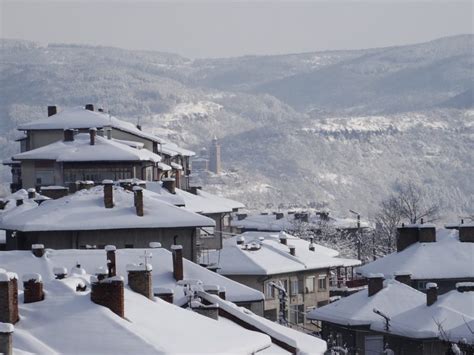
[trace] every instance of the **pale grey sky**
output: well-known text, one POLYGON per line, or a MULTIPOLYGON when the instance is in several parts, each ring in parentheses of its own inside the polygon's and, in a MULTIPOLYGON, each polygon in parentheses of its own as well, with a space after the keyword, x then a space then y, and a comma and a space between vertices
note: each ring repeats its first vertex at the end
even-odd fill
POLYGON ((223 57, 253 54, 273 54, 303 52, 332 49, 349 49, 388 46, 420 42, 461 33, 473 33, 473 2, 451 0, 398 1, 382 0, 290 1, 167 1, 46 1, 0 0, 1 24, 1 37, 32 40, 44 43, 77 43, 114 46, 122 48, 156 50, 176 53, 189 57, 223 57))

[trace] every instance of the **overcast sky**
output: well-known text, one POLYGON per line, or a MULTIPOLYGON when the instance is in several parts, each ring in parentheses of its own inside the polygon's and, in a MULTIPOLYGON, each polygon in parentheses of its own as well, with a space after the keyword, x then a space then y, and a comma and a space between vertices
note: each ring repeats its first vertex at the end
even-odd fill
POLYGON ((414 43, 462 33, 473 33, 473 1, 424 1, 390 0, 366 1, 357 0, 343 1, 245 1, 167 1, 101 1, 8 1, 0 0, 1 22, 1 37, 25 39, 48 43, 78 43, 117 46, 122 48, 156 50, 176 53, 189 57, 222 57, 252 54, 273 54, 303 52, 331 49, 349 49, 375 47, 414 43))

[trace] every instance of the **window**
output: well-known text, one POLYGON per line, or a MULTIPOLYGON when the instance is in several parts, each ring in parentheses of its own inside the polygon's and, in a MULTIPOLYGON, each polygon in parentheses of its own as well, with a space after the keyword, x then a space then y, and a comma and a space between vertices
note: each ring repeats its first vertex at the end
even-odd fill
POLYGON ((315 276, 308 276, 310 277, 306 277, 305 284, 305 289, 306 293, 312 293, 314 292, 315 282, 315 276))
POLYGON ((270 282, 269 282, 265 284, 265 298, 268 299, 273 299, 274 297, 274 289, 270 284, 270 282))
POLYGON ((327 279, 326 275, 319 275, 318 280, 318 287, 319 291, 325 291, 327 288, 327 279))
POLYGON ((290 315, 289 320, 291 324, 300 324, 304 323, 304 305, 292 305, 289 307, 290 315))
POLYGON ((291 279, 291 290, 290 288, 291 295, 297 295, 299 292, 298 281, 297 279, 293 279, 292 281, 291 279))

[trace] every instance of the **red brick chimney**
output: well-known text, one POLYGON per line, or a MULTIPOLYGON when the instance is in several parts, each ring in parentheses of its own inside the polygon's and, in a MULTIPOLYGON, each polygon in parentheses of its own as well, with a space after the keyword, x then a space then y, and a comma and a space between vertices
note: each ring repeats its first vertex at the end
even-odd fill
POLYGON ((430 306, 436 302, 438 297, 438 287, 436 283, 433 283, 431 282, 426 284, 427 293, 426 294, 426 302, 427 306, 430 306))
POLYGON ((158 287, 154 289, 154 296, 155 296, 169 303, 173 304, 174 300, 174 292, 173 290, 169 288, 158 287))
POLYGON ((38 302, 44 300, 43 284, 42 279, 40 274, 32 273, 34 274, 27 274, 23 275, 24 301, 24 303, 31 303, 38 302))
POLYGON ((124 285, 123 278, 115 276, 110 278, 107 278, 101 281, 97 280, 95 277, 91 277, 91 301, 95 303, 103 306, 109 308, 113 312, 123 318, 124 316, 124 285))
POLYGON ((104 195, 104 204, 105 208, 112 208, 114 207, 113 198, 113 181, 111 180, 102 180, 104 195))
POLYGON ((184 280, 183 279, 183 247, 180 245, 173 245, 171 246, 172 252, 173 270, 173 274, 176 281, 184 280))
POLYGON ((411 283, 411 273, 409 272, 400 271, 394 273, 395 280, 399 282, 407 285, 409 286, 413 285, 411 283))
POLYGON ((57 114, 57 106, 53 105, 54 106, 49 106, 47 107, 48 117, 52 116, 56 114, 57 114))
POLYGON ((66 142, 70 142, 74 141, 74 130, 72 129, 65 129, 64 132, 64 141, 66 142))
POLYGON ((175 194, 176 192, 176 180, 173 178, 165 178, 163 179, 162 180, 162 186, 167 189, 170 193, 175 194))
POLYGON ((150 264, 128 264, 126 267, 128 274, 128 284, 133 291, 138 293, 150 299, 153 299, 152 284, 152 273, 151 275, 152 267, 150 264))
POLYGON ((107 260, 108 276, 108 277, 112 277, 116 276, 116 247, 113 245, 106 245, 105 248, 107 260))
POLYGON ((143 190, 142 188, 138 186, 134 186, 133 188, 134 196, 134 203, 136 210, 137 217, 138 216, 143 216, 144 214, 144 209, 143 194, 143 190))
POLYGON ((36 198, 36 190, 34 188, 30 188, 27 190, 28 194, 28 199, 32 199, 36 198))
POLYGON ((42 257, 45 253, 45 248, 43 244, 32 244, 31 248, 32 250, 33 255, 37 257, 42 257))
POLYGON ((94 111, 94 105, 92 104, 86 104, 85 107, 85 109, 90 111, 94 111))
POLYGON ((90 145, 95 145, 95 143, 97 132, 97 128, 91 128, 89 129, 90 141, 90 145))
POLYGON ((374 295, 383 289, 383 284, 384 278, 383 274, 379 273, 377 274, 372 274, 368 276, 368 295, 369 297, 374 295))
POLYGON ((18 286, 17 275, 13 273, 7 272, 1 268, 0 273, 0 323, 9 323, 14 324, 19 321, 18 304, 18 286))
POLYGON ((13 354, 13 337, 12 335, 14 331, 14 327, 12 324, 8 323, 0 323, 0 354, 11 355, 13 354))

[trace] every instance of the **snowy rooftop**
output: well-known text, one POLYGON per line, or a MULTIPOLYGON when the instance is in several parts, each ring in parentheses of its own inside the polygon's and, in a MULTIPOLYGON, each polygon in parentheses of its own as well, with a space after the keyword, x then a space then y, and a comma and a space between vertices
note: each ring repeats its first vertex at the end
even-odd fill
POLYGON ((117 186, 113 187, 114 203, 114 208, 105 208, 103 200, 103 186, 98 186, 87 190, 85 189, 56 200, 49 200, 36 207, 28 209, 17 208, 13 210, 14 214, 4 213, 0 221, 0 228, 7 229, 25 231, 81 230, 108 229, 151 228, 196 227, 214 226, 215 222, 208 218, 150 197, 148 193, 144 193, 144 216, 140 217, 136 215, 133 193, 117 186))
POLYGON ((147 182, 146 187, 147 189, 152 191, 159 195, 165 201, 178 206, 183 206, 188 210, 198 213, 206 214, 231 212, 235 208, 242 208, 244 205, 239 202, 211 194, 207 192, 197 189, 197 195, 177 188, 175 194, 171 194, 166 188, 163 188, 161 182, 147 182))
POLYGON ((396 252, 358 268, 357 272, 365 276, 371 273, 378 272, 383 273, 386 278, 391 278, 395 272, 402 270, 410 272, 412 279, 437 279, 460 278, 474 278, 473 260, 474 250, 474 243, 464 242, 459 241, 457 230, 450 230, 442 229, 437 231, 436 235, 437 241, 429 243, 415 243, 400 252, 396 252))
MULTIPOLYGON (((295 219, 295 213, 285 213, 283 217, 277 220, 276 214, 269 213, 267 214, 255 214, 249 215, 243 219, 239 220, 236 218, 232 219, 231 225, 238 228, 250 230, 267 231, 292 231, 299 228, 299 220, 295 219)), ((310 213, 308 221, 308 226, 318 229, 326 225, 336 228, 345 229, 357 228, 357 220, 349 218, 339 218, 329 217, 329 221, 322 220, 316 213, 310 213)), ((361 222, 361 227, 366 228, 369 226, 367 222, 361 222)))
MULTIPOLYGON (((20 301, 20 314, 22 318, 15 326, 13 343, 16 351, 35 353, 96 353, 100 354, 125 353, 252 353, 271 346, 270 338, 265 335, 222 323, 169 304, 159 299, 153 302, 125 287, 125 319, 120 318, 104 307, 96 305, 90 301, 89 291, 80 294, 74 290, 78 283, 87 284, 90 291, 90 274, 74 274, 61 281, 52 279, 54 266, 64 266, 71 267, 79 262, 86 271, 94 272, 95 266, 104 265, 106 260, 105 250, 68 250, 54 251, 48 250, 45 257, 41 258, 32 257, 29 251, 10 251, 2 255, 2 266, 9 270, 17 270, 20 276, 33 270, 41 274, 47 296, 44 301, 26 304, 20 301)), ((226 291, 229 296, 235 291, 237 298, 251 298, 254 294, 261 298, 261 294, 189 262, 185 260, 185 277, 200 277, 207 282, 226 284, 226 291)), ((154 256, 150 262, 153 264, 153 284, 166 285, 177 290, 182 289, 172 280, 171 263, 171 253, 163 249, 153 249, 154 256)), ((127 249, 117 251, 118 274, 124 273, 126 263, 141 261, 140 254, 145 250, 127 249)))
POLYGON ((409 286, 394 280, 385 282, 385 287, 374 295, 368 297, 368 289, 365 289, 328 305, 316 309, 309 312, 307 316, 310 319, 326 321, 338 324, 354 326, 363 325, 369 325, 380 322, 383 324, 383 319, 372 311, 376 309, 391 317, 409 310, 426 303, 426 296, 421 292, 409 286))
POLYGON ((315 244, 314 243, 315 251, 309 250, 310 242, 304 240, 285 233, 287 238, 287 245, 281 244, 279 237, 279 233, 275 234, 262 232, 246 232, 241 235, 224 240, 223 250, 209 253, 209 262, 216 265, 220 268, 218 272, 225 275, 268 275, 305 270, 327 268, 341 266, 347 266, 360 265, 360 260, 337 258, 338 252, 334 250, 315 244), (290 245, 295 247, 295 256, 291 255, 289 247, 290 245), (238 246, 237 239, 244 237, 244 244, 238 246))
POLYGON ((139 149, 133 148, 126 144, 98 136, 95 139, 95 144, 91 146, 90 141, 89 134, 85 133, 74 135, 74 141, 60 141, 32 150, 17 154, 13 156, 13 160, 54 160, 60 162, 100 161, 146 161, 159 162, 161 157, 146 149, 139 149))
MULTIPOLYGON (((414 338, 428 338, 439 337, 444 340, 442 337, 447 336, 450 341, 458 342, 465 339, 470 344, 474 344, 474 335, 470 329, 474 323, 474 291, 464 292, 460 292, 453 290, 443 295, 439 296, 437 301, 429 307, 425 302, 410 310, 400 313, 393 314, 391 318, 391 333, 414 338), (440 325, 446 334, 440 333, 440 325)), ((380 323, 375 323, 370 327, 375 330, 383 330, 383 325, 380 323)))

